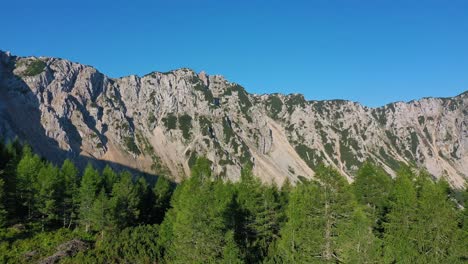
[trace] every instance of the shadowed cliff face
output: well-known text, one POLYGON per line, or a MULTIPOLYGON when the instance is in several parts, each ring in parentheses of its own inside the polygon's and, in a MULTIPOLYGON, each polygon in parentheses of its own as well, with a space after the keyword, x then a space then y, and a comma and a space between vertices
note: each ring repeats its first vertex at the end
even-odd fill
POLYGON ((337 100, 329 101, 307 101, 300 95, 249 95, 242 87, 219 76, 210 76, 204 73, 198 74, 186 68, 165 73, 155 72, 142 77, 130 76, 117 79, 109 78, 91 67, 56 58, 15 57, 0 51, 0 132, 6 137, 17 136, 29 142, 36 150, 49 159, 59 162, 67 157, 85 161, 91 159, 107 161, 152 174, 166 174, 178 180, 188 175, 190 167, 197 155, 204 155, 213 162, 213 169, 218 176, 233 180, 239 179, 241 168, 246 164, 253 165, 254 173, 264 181, 280 184, 287 178, 293 183, 299 179, 313 177, 315 168, 320 162, 333 165, 351 180, 357 168, 368 158, 380 164, 393 176, 400 162, 421 166, 437 177, 446 177, 453 186, 459 187, 464 184, 468 175, 468 93, 451 98, 427 98, 407 103, 397 102, 378 108, 368 108, 353 102, 337 100))

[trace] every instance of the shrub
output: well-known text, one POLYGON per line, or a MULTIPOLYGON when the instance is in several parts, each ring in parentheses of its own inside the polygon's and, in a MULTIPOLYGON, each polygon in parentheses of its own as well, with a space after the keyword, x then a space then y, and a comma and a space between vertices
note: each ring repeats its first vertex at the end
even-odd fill
POLYGON ((38 59, 37 59, 28 63, 26 70, 23 73, 24 76, 34 76, 39 74, 43 72, 44 68, 46 67, 46 63, 38 59))

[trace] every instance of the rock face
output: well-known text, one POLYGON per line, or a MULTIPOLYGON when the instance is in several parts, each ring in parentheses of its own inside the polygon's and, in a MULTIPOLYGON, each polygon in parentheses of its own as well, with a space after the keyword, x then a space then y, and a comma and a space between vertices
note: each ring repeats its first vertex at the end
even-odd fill
POLYGON ((468 92, 452 98, 425 98, 417 101, 392 103, 380 108, 369 108, 353 102, 340 100, 324 101, 306 101, 302 95, 256 95, 247 93, 242 87, 216 75, 198 74, 189 69, 180 69, 165 73, 154 72, 142 77, 132 75, 116 79, 109 78, 91 67, 56 58, 17 57, 0 51, 0 133, 7 138, 18 137, 30 143, 35 150, 49 159, 59 162, 66 158, 72 158, 83 166, 87 162, 107 162, 117 166, 123 166, 152 174, 166 174, 178 181, 187 175, 197 155, 203 155, 212 161, 215 174, 227 179, 239 179, 241 168, 247 164, 253 165, 254 173, 264 181, 280 184, 286 179, 292 182, 313 177, 315 169, 319 163, 332 164, 351 181, 359 165, 368 159, 380 164, 393 176, 400 162, 422 166, 436 177, 446 177, 455 188, 463 186, 468 176, 468 92))

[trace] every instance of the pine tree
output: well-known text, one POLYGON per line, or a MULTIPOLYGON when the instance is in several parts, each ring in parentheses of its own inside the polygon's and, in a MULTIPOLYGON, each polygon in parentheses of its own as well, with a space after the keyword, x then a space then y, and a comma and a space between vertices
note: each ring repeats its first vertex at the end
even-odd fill
POLYGON ((102 176, 103 182, 102 181, 103 187, 104 187, 107 194, 110 195, 112 191, 112 189, 115 183, 118 182, 119 178, 118 174, 108 165, 106 165, 102 172, 102 176))
POLYGON ((5 208, 8 213, 8 220, 15 222, 19 219, 16 218, 23 216, 21 214, 21 200, 19 196, 17 173, 17 166, 19 162, 22 157, 22 150, 23 148, 17 139, 8 142, 2 151, 1 164, 2 177, 4 181, 4 197, 3 199, 5 208))
POLYGON ((90 225, 94 231, 99 231, 101 234, 101 239, 104 239, 105 231, 113 229, 112 206, 110 201, 106 194, 105 190, 103 187, 94 200, 92 206, 90 210, 89 219, 90 225))
POLYGON ((262 185, 260 181, 252 175, 251 169, 248 167, 242 171, 240 184, 238 184, 237 199, 240 210, 240 218, 237 226, 238 236, 238 240, 242 246, 243 253, 246 257, 246 262, 259 262, 267 256, 270 245, 279 234, 281 215, 280 207, 281 207, 278 190, 275 186, 268 187, 262 185))
POLYGON ((172 194, 172 189, 171 182, 164 177, 160 176, 157 181, 153 189, 153 192, 155 196, 154 213, 155 223, 160 224, 163 220, 164 216, 169 208, 170 206, 170 201, 172 194))
POLYGON ((417 213, 415 218, 416 224, 413 225, 412 236, 411 240, 415 242, 418 252, 418 263, 440 263, 445 262, 456 263, 459 257, 455 249, 459 246, 461 235, 458 225, 458 217, 453 203, 449 200, 448 191, 448 185, 443 181, 435 182, 431 180, 428 174, 423 172, 419 176, 419 187, 417 209, 417 213))
POLYGON ((4 188, 4 181, 1 177, 0 180, 0 228, 1 228, 6 224, 7 220, 7 211, 4 204, 5 193, 4 188))
POLYGON ((59 171, 56 167, 49 163, 43 166, 38 172, 37 181, 35 181, 34 191, 35 193, 35 202, 40 220, 41 218, 42 231, 44 231, 46 225, 52 222, 57 219, 59 210, 58 199, 60 199, 60 195, 58 191, 61 186, 59 182, 59 171))
POLYGON ((60 173, 63 183, 63 194, 61 208, 62 211, 63 227, 67 227, 70 228, 72 224, 76 219, 78 214, 79 203, 79 199, 78 184, 79 186, 78 170, 75 166, 70 160, 66 159, 63 163, 61 168, 60 173))
POLYGON ((221 263, 228 264, 239 264, 244 263, 240 257, 241 253, 235 241, 234 234, 235 233, 231 230, 226 233, 225 238, 226 244, 223 251, 223 258, 221 262, 221 263))
POLYGON ((17 190, 19 194, 19 199, 24 209, 21 215, 25 215, 28 220, 32 219, 33 215, 33 211, 35 206, 35 197, 34 187, 37 183, 37 175, 43 165, 38 155, 33 154, 31 148, 26 145, 23 149, 23 157, 19 162, 17 168, 17 190))
POLYGON ((316 263, 320 260, 322 252, 322 246, 324 243, 324 228, 325 222, 323 216, 323 210, 320 210, 321 204, 319 194, 320 190, 317 184, 310 183, 298 184, 291 192, 289 198, 289 204, 286 211, 287 221, 281 231, 281 237, 278 242, 277 247, 277 254, 275 263, 316 263))
POLYGON ((337 254, 343 263, 381 263, 381 241, 373 234, 372 227, 372 223, 369 219, 364 211, 361 207, 356 207, 349 222, 345 222, 338 226, 337 254))
POLYGON ((91 164, 88 164, 84 171, 81 181, 79 192, 79 196, 80 206, 79 210, 80 220, 81 224, 85 227, 87 233, 90 229, 91 225, 92 209, 94 201, 98 193, 101 189, 101 178, 97 170, 95 170, 91 164))
POLYGON ((366 161, 359 170, 357 174, 353 185, 356 198, 359 203, 366 206, 366 212, 368 212, 370 219, 373 222, 373 226, 377 232, 377 235, 381 236, 383 231, 382 225, 386 211, 388 207, 388 198, 390 194, 392 181, 390 177, 381 169, 366 161))
POLYGON ((411 169, 404 167, 399 172, 395 181, 392 193, 390 197, 389 212, 386 217, 386 222, 384 225, 384 254, 386 262, 411 263, 416 259, 417 259, 418 253, 415 243, 411 238, 413 225, 415 225, 416 219, 417 196, 415 187, 413 181, 415 176, 411 169))
POLYGON ((345 179, 335 170, 329 167, 321 166, 317 168, 315 177, 317 181, 298 185, 291 193, 287 210, 287 221, 284 227, 281 231, 281 238, 278 242, 278 247, 277 252, 282 262, 291 263, 304 263, 331 262, 342 261, 340 257, 340 252, 338 244, 340 231, 338 227, 348 225, 351 221, 351 217, 354 210, 353 196, 345 179))
MULTIPOLYGON (((164 243, 166 247, 166 260, 171 263, 209 263, 220 262, 223 258, 224 247, 226 243, 225 239, 226 227, 224 215, 226 212, 227 204, 232 200, 231 197, 223 197, 215 195, 221 191, 215 189, 218 184, 212 182, 210 166, 211 164, 207 159, 199 158, 192 169, 192 177, 179 186, 180 190, 176 191, 173 204, 173 212, 167 212, 172 217, 170 224, 173 231, 164 234, 166 241, 164 243), (167 238, 171 241, 167 244, 167 238)), ((170 225, 162 224, 166 228, 170 225)))
POLYGON ((134 223, 137 219, 139 215, 140 194, 138 192, 132 180, 132 175, 128 172, 122 172, 119 181, 114 184, 112 190, 112 195, 111 202, 113 210, 114 219, 113 219, 115 226, 121 229, 126 227, 134 223))
POLYGON ((139 194, 140 200, 138 207, 139 215, 137 220, 138 224, 154 224, 154 212, 155 196, 151 187, 146 181, 144 177, 139 177, 135 184, 136 192, 139 194))

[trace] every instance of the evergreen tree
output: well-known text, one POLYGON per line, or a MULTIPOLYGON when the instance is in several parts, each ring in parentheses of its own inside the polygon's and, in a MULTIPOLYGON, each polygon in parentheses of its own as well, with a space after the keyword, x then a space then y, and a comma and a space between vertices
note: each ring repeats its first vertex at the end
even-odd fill
POLYGON ((140 200, 138 207, 139 215, 137 220, 138 224, 155 224, 154 217, 154 212, 155 196, 151 187, 146 181, 144 177, 139 177, 135 184, 136 192, 139 194, 140 200))
POLYGON ((316 171, 316 176, 317 182, 306 183, 298 185, 292 192, 290 198, 290 202, 287 209, 287 222, 281 232, 281 238, 278 242, 278 254, 282 262, 293 263, 303 263, 332 262, 341 261, 340 256, 339 242, 340 226, 347 226, 351 221, 351 217, 354 210, 353 196, 345 179, 335 170, 329 167, 320 166, 316 171))
POLYGON ((45 225, 49 224, 56 219, 57 219, 59 210, 58 203, 58 199, 60 199, 60 195, 57 190, 62 187, 59 181, 59 171, 56 167, 49 163, 41 167, 38 173, 37 180, 34 187, 35 195, 35 202, 39 216, 40 214, 42 229, 44 232, 45 225))
POLYGON ((75 166, 70 160, 66 159, 63 163, 61 168, 60 173, 63 183, 63 194, 61 208, 62 211, 63 227, 67 227, 70 228, 72 224, 76 219, 78 214, 79 201, 79 197, 78 186, 79 185, 78 170, 75 166))
POLYGON ((279 194, 275 186, 269 187, 263 186, 259 180, 253 176, 251 169, 248 167, 241 172, 241 180, 238 185, 237 200, 240 209, 240 213, 237 226, 238 240, 246 257, 246 261, 250 263, 255 262, 259 262, 267 256, 270 245, 279 234, 281 216, 279 194))
POLYGON ((226 244, 223 251, 223 258, 221 262, 221 263, 228 264, 240 264, 244 263, 240 257, 241 253, 235 241, 234 234, 235 233, 231 230, 226 233, 225 238, 226 244))
POLYGON ((376 230, 378 235, 381 236, 383 229, 382 225, 386 211, 388 207, 388 199, 391 189, 391 179, 382 169, 377 167, 371 163, 367 162, 358 170, 354 183, 354 191, 357 201, 361 204, 366 206, 366 211, 367 211, 371 221, 373 222, 373 226, 376 230))
POLYGON ((17 190, 19 195, 19 199, 23 208, 21 215, 25 215, 27 219, 31 220, 33 216, 33 212, 35 205, 35 192, 34 188, 37 184, 37 175, 43 165, 38 155, 33 154, 31 148, 26 145, 23 149, 23 157, 19 162, 17 168, 17 190))
POLYGON ((112 189, 115 183, 118 182, 119 178, 118 174, 108 165, 106 165, 102 172, 103 186, 104 187, 107 194, 110 195, 112 191, 112 189))
POLYGON ((101 189, 101 178, 97 170, 95 170, 91 164, 88 164, 84 171, 81 181, 79 192, 79 196, 80 206, 79 210, 80 220, 81 224, 85 227, 86 233, 90 230, 92 214, 92 209, 94 201, 98 193, 101 189))
POLYGON ((170 234, 166 234, 171 240, 166 246, 166 260, 171 263, 207 263, 220 262, 223 258, 224 248, 226 243, 225 238, 226 228, 224 215, 226 212, 227 205, 232 199, 229 197, 223 197, 215 195, 218 191, 214 188, 219 185, 212 182, 211 175, 210 163, 207 159, 199 158, 192 169, 192 177, 179 186, 180 191, 175 197, 173 204, 174 213, 171 220, 172 230, 170 234))
POLYGON ((19 162, 22 157, 22 150, 23 148, 17 139, 13 141, 9 141, 6 145, 1 152, 1 162, 0 169, 2 172, 1 176, 4 181, 4 196, 3 200, 2 200, 9 217, 8 218, 14 222, 17 222, 17 218, 21 216, 21 200, 19 196, 17 173, 17 166, 19 162))
POLYGON ((426 173, 419 174, 419 181, 420 185, 418 194, 417 213, 415 219, 416 223, 412 226, 411 239, 416 246, 418 251, 418 262, 421 263, 454 263, 458 262, 458 256, 456 250, 460 243, 461 234, 458 228, 458 217, 453 203, 449 200, 447 184, 443 181, 433 182, 426 173))
POLYGON ((372 227, 372 223, 364 212, 365 211, 358 206, 354 211, 349 222, 345 222, 337 227, 338 231, 338 237, 337 250, 340 262, 347 263, 381 263, 381 241, 373 234, 372 227))
POLYGON ((172 189, 171 182, 164 177, 160 176, 157 181, 153 189, 153 192, 155 196, 154 213, 155 223, 160 224, 163 220, 164 216, 169 208, 170 206, 170 201, 172 194, 172 189))
POLYGON ((413 181, 415 176, 411 169, 404 167, 399 172, 395 181, 392 193, 390 199, 390 210, 386 217, 386 222, 384 225, 385 234, 384 235, 384 254, 386 262, 411 263, 416 259, 417 259, 418 253, 415 243, 411 238, 413 225, 415 225, 416 218, 417 196, 413 181))
POLYGON ((276 263, 316 263, 320 260, 322 252, 322 246, 324 243, 323 228, 325 224, 322 212, 324 210, 320 210, 321 202, 319 199, 319 194, 320 190, 317 184, 310 183, 298 184, 291 192, 289 198, 289 204, 286 211, 287 221, 281 232, 281 237, 278 242, 277 249, 276 263))
POLYGON ((122 172, 119 181, 115 183, 112 189, 112 196, 111 201, 113 209, 114 220, 115 226, 121 229, 127 227, 135 222, 139 215, 140 194, 134 184, 132 180, 132 175, 128 172, 122 172))
POLYGON ((4 186, 4 181, 1 177, 0 180, 0 228, 1 228, 6 224, 7 220, 7 211, 4 204, 5 195, 4 186))
POLYGON ((101 239, 105 238, 104 237, 105 231, 113 229, 112 218, 112 206, 110 201, 105 192, 103 187, 94 201, 90 210, 89 219, 90 224, 93 230, 101 232, 101 239))

